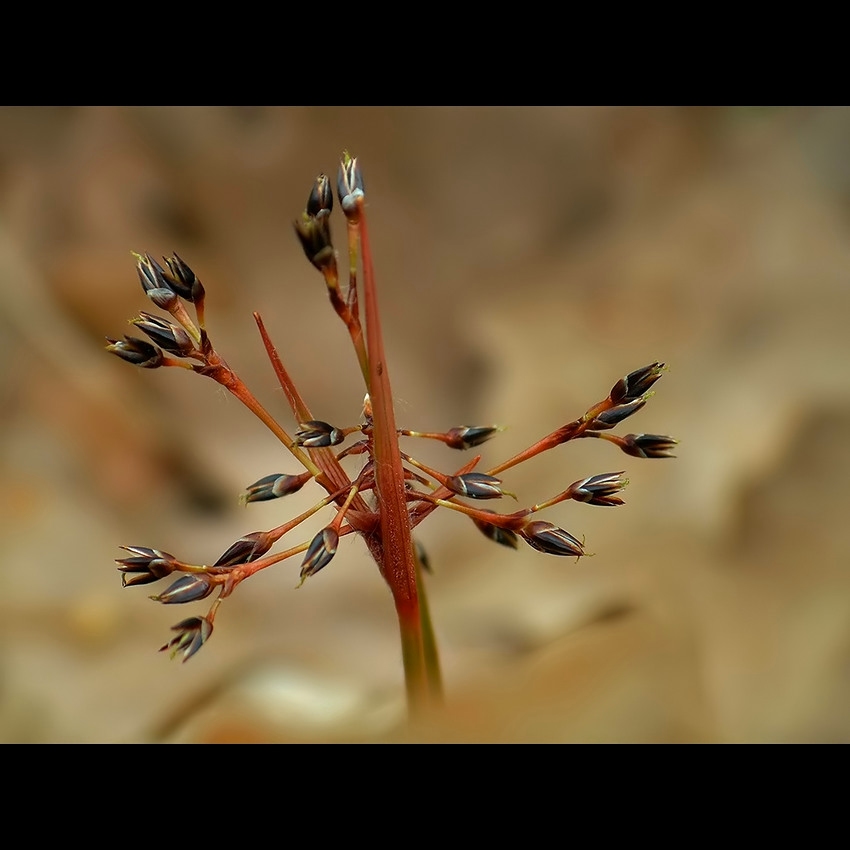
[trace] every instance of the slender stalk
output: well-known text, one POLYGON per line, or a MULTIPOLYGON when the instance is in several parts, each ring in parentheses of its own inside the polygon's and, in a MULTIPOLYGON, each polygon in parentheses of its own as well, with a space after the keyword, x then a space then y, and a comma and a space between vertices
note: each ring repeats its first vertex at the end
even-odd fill
MULTIPOLYGON (((301 421, 308 421, 314 418, 309 408, 299 392, 284 366, 273 343, 268 335, 263 321, 259 313, 255 312, 254 316, 270 361, 295 417, 301 421)), ((330 449, 312 449, 310 453, 310 457, 322 474, 317 481, 329 490, 338 490, 351 482, 347 474, 330 449)), ((368 507, 361 495, 357 494, 352 505, 356 511, 368 512, 368 507)))
POLYGON ((420 605, 420 591, 406 499, 403 470, 393 407, 391 387, 385 357, 365 211, 361 200, 358 205, 364 279, 364 292, 369 370, 369 384, 374 426, 375 490, 381 516, 381 538, 383 546, 383 572, 392 592, 399 622, 408 699, 411 713, 418 712, 432 702, 440 700, 441 688, 436 646, 427 606, 420 605))
POLYGON ((293 439, 286 431, 262 405, 239 377, 226 366, 220 367, 224 371, 221 377, 210 375, 235 396, 264 423, 267 427, 299 461, 304 467, 315 475, 319 475, 321 471, 308 455, 295 444, 293 439))
POLYGON ((367 351, 365 345, 360 317, 358 301, 357 270, 359 227, 359 222, 347 218, 347 227, 349 262, 349 282, 346 307, 347 313, 346 322, 368 391, 370 382, 367 351))
POLYGON ((521 452, 494 467, 487 472, 491 475, 496 475, 539 454, 580 436, 585 432, 596 416, 614 406, 610 399, 605 399, 592 407, 581 418, 562 426, 521 452))

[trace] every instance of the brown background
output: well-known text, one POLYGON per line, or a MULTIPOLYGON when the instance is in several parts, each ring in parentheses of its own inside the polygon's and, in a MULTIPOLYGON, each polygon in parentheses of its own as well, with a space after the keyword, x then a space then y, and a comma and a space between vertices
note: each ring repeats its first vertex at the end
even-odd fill
MULTIPOLYGON (((846 483, 850 474, 850 169, 850 112, 844 109, 280 108, 4 108, 0 114, 0 739, 7 741, 442 740, 559 741, 845 741, 850 739, 850 529, 846 483), (648 407, 619 429, 671 434, 681 439, 677 461, 640 461, 595 440, 568 445, 511 472, 505 480, 525 504, 543 500, 586 474, 625 469, 632 480, 622 509, 560 504, 544 517, 586 538, 594 557, 579 562, 494 546, 461 517, 439 513, 419 530, 436 573, 428 581, 449 698, 446 713, 413 730, 404 728, 401 669, 392 602, 360 543, 346 538, 334 563, 294 593, 298 563, 286 563, 247 582, 222 608, 211 643, 185 666, 157 652, 172 624, 205 606, 165 607, 145 599, 157 586, 123 590, 113 564, 122 543, 155 546, 193 560, 211 562, 240 534, 276 525, 318 497, 313 487, 283 502, 239 507, 236 495, 268 472, 296 472, 292 461, 255 419, 211 382, 179 371, 140 371, 103 352, 104 337, 120 335, 145 303, 129 251, 179 252, 207 285, 209 327, 215 344, 265 403, 292 427, 250 316, 259 309, 313 411, 336 424, 356 423, 363 391, 344 330, 329 308, 320 276, 308 266, 290 228, 318 171, 332 173, 345 146, 358 155, 364 169, 389 360, 400 425, 423 429, 500 422, 511 428, 482 449, 485 469, 586 409, 622 374, 659 358, 672 366, 648 407)), ((447 471, 462 457, 431 443, 408 449, 447 471)), ((333 232, 342 246, 344 229, 336 213, 333 232)))

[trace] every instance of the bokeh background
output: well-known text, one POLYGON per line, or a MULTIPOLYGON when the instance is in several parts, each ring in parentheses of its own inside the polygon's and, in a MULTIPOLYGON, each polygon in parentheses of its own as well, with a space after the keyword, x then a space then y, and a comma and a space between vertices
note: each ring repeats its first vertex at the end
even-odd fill
MULTIPOLYGON (((25 742, 202 741, 846 741, 850 739, 850 529, 846 481, 850 480, 850 111, 845 109, 667 108, 96 108, 0 109, 0 740, 25 742), (594 556, 579 562, 495 546, 459 515, 438 513, 417 531, 435 572, 427 581, 449 695, 446 711, 412 730, 405 725, 400 655, 391 599, 360 542, 347 537, 333 563, 296 592, 297 562, 285 563, 248 581, 221 609, 212 641, 185 666, 156 651, 180 618, 205 611, 205 603, 177 608, 146 600, 159 586, 123 589, 113 562, 122 543, 156 547, 207 563, 245 532, 272 527, 319 497, 312 487, 285 501, 240 507, 238 492, 264 474, 298 470, 256 419, 210 381, 176 370, 142 371, 103 353, 104 336, 119 336, 146 302, 129 251, 182 255, 205 282, 212 340, 264 403, 292 427, 250 314, 261 311, 285 361, 317 416, 342 425, 357 422, 363 392, 346 335, 291 230, 317 172, 334 173, 343 147, 359 156, 364 171, 389 360, 400 425, 425 430, 495 422, 511 427, 482 449, 484 469, 585 411, 623 374, 657 359, 671 364, 648 407, 619 429, 674 435, 681 440, 677 460, 639 461, 598 440, 569 444, 510 472, 505 480, 525 504, 540 501, 587 474, 624 469, 631 480, 624 507, 610 510, 569 503, 544 516, 585 539, 594 556)), ((408 447, 426 463, 453 470, 462 456, 431 443, 408 447)))

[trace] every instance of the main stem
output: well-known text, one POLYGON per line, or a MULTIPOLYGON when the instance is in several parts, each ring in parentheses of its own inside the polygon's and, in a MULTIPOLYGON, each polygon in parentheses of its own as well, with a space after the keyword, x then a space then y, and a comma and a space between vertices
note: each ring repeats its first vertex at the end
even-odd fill
POLYGON ((364 277, 364 299, 369 367, 369 387, 373 418, 373 438, 375 469, 375 489, 381 520, 380 530, 383 552, 383 574, 391 589, 399 622, 408 701, 412 715, 441 698, 441 686, 438 658, 427 606, 420 604, 420 593, 424 594, 413 546, 405 491, 404 476, 392 400, 392 392, 386 363, 366 217, 362 201, 358 203, 364 277))

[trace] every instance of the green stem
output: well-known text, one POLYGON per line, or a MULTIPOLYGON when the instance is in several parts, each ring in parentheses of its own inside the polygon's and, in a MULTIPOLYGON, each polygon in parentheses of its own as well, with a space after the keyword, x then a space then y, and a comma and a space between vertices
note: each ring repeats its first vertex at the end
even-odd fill
POLYGON ((437 645, 432 623, 425 585, 422 579, 421 566, 417 558, 416 568, 417 585, 420 607, 420 618, 423 641, 423 653, 426 672, 430 693, 441 700, 443 694, 443 689, 440 663, 437 645))
POLYGON ((396 599, 396 609, 399 623, 408 706, 411 716, 419 715, 430 701, 430 680, 425 662, 425 652, 421 620, 419 614, 419 604, 401 603, 396 599))

